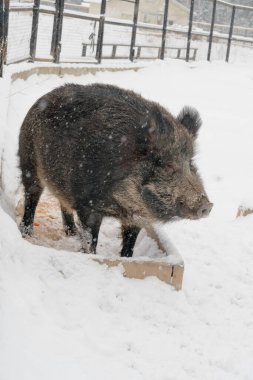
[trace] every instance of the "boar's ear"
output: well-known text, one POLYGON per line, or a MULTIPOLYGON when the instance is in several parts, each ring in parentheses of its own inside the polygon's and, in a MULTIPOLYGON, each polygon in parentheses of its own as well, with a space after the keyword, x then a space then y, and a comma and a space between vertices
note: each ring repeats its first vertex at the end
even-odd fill
POLYGON ((162 116, 160 112, 156 112, 156 110, 152 110, 152 112, 138 130, 137 133, 137 143, 140 153, 145 154, 152 151, 152 152, 159 151, 167 147, 168 143, 168 138, 173 130, 173 126, 168 123, 162 116))
POLYGON ((187 106, 182 109, 177 117, 177 119, 182 125, 186 127, 189 132, 195 137, 196 136, 198 131, 202 124, 202 121, 200 116, 197 110, 193 108, 187 106))

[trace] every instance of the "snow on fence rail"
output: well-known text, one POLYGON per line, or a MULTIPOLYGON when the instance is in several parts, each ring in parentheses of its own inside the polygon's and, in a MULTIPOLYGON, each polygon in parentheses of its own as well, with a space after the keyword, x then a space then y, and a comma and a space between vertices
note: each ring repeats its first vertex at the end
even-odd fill
MULTIPOLYGON (((58 0, 54 3, 50 0, 34 0, 30 2, 15 3, 8 0, 0 0, 0 77, 3 73, 3 65, 26 60, 33 62, 37 60, 56 62, 89 62, 100 63, 103 58, 126 58, 131 61, 144 58, 157 59, 163 59, 169 57, 189 60, 202 59, 211 60, 211 55, 218 59, 224 59, 228 62, 231 55, 231 46, 240 44, 251 49, 253 44, 253 34, 251 28, 235 25, 236 15, 240 12, 253 12, 253 7, 239 5, 221 0, 208 0, 210 4, 209 12, 211 16, 209 22, 196 20, 196 5, 194 0, 188 0, 189 8, 185 8, 189 16, 188 23, 184 25, 170 25, 170 5, 169 0, 164 0, 164 10, 160 25, 147 23, 138 21, 142 5, 139 0, 133 1, 132 8, 133 16, 132 20, 110 18, 106 12, 107 0, 101 0, 100 14, 90 14, 88 8, 83 11, 81 5, 68 4, 65 0, 58 0), (226 10, 227 19, 224 26, 217 19, 222 10, 226 10)), ((204 1, 202 7, 205 7, 204 1)))

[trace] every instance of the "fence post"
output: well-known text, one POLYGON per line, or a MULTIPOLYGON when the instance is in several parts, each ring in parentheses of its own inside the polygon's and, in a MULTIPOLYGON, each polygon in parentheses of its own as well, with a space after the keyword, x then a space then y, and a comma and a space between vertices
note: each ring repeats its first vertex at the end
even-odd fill
POLYGON ((194 10, 194 0, 191 0, 190 10, 189 21, 188 35, 187 40, 187 46, 186 57, 186 61, 189 62, 190 52, 191 39, 192 31, 193 16, 194 10))
POLYGON ((60 59, 61 46, 62 28, 63 19, 64 5, 64 0, 56 0, 56 6, 54 23, 53 32, 52 44, 51 48, 51 52, 53 56, 53 59, 54 63, 59 63, 60 59))
POLYGON ((96 54, 96 58, 99 64, 101 63, 102 55, 103 44, 104 30, 105 19, 106 5, 106 0, 102 0, 101 5, 100 14, 100 18, 98 32, 97 45, 96 54))
POLYGON ((138 19, 139 7, 139 0, 135 0, 134 15, 133 20, 132 35, 131 40, 130 53, 129 57, 130 61, 133 61, 134 57, 134 52, 135 54, 134 48, 136 40, 137 23, 138 19))
POLYGON ((169 4, 169 0, 165 0, 164 13, 163 26, 162 37, 161 50, 160 55, 160 59, 164 59, 165 48, 166 42, 167 25, 168 19, 168 14, 169 4))
POLYGON ((9 16, 9 10, 10 0, 4 0, 4 35, 3 52, 3 63, 6 64, 7 62, 7 52, 8 38, 8 34, 9 16))
POLYGON ((57 19, 56 4, 55 2, 55 10, 53 24, 52 34, 51 45, 50 55, 54 56, 55 46, 56 29, 57 22, 56 21, 57 19))
POLYGON ((86 57, 87 51, 87 44, 83 43, 82 46, 82 57, 86 57))
POLYGON ((4 55, 3 53, 4 49, 4 5, 3 0, 0 0, 0 77, 4 76, 3 75, 3 71, 4 55))
POLYGON ((115 58, 116 57, 117 45, 113 45, 112 52, 112 58, 115 58))
POLYGON ((230 25, 229 34, 227 49, 226 56, 226 62, 230 61, 229 60, 230 51, 232 38, 234 23, 236 7, 234 5, 232 8, 232 12, 230 25))
POLYGON ((141 51, 142 47, 140 46, 138 46, 137 51, 137 58, 140 58, 141 54, 141 51))
POLYGON ((40 0, 34 0, 33 15, 32 23, 32 27, 30 43, 30 61, 33 62, 34 62, 36 54, 36 50, 37 40, 38 30, 39 14, 40 0))
POLYGON ((215 21, 216 11, 217 0, 214 0, 213 5, 212 15, 211 24, 209 39, 209 43, 207 59, 209 62, 211 58, 211 56, 212 43, 213 37, 214 25, 215 21))

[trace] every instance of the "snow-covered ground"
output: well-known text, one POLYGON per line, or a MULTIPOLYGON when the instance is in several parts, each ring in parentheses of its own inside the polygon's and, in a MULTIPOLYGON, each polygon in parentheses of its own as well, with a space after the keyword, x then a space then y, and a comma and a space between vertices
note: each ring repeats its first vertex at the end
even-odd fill
MULTIPOLYGON (((139 71, 105 72, 80 77, 32 76, 26 81, 16 80, 8 90, 8 80, 0 79, 0 130, 0 147, 4 149, 2 164, 2 188, 0 218, 0 380, 70 380, 96 379, 171 380, 253 380, 253 214, 236 219, 237 207, 242 204, 253 208, 253 127, 252 120, 253 74, 252 65, 216 63, 187 63, 176 61, 150 63, 139 71), (208 219, 197 221, 183 221, 165 226, 164 230, 183 256, 185 263, 183 290, 178 292, 157 279, 131 280, 123 277, 119 268, 108 269, 93 262, 85 255, 35 246, 22 239, 15 222, 12 218, 19 186, 16 154, 19 128, 28 109, 39 96, 65 82, 76 82, 84 84, 95 82, 111 83, 137 91, 145 97, 159 102, 175 114, 186 104, 196 107, 202 116, 203 126, 199 135, 197 161, 206 189, 215 207, 208 219)), ((117 238, 109 219, 98 243, 116 254, 117 238)), ((142 235, 137 243, 140 249, 142 235)), ((143 254, 147 254, 142 244, 143 254)))

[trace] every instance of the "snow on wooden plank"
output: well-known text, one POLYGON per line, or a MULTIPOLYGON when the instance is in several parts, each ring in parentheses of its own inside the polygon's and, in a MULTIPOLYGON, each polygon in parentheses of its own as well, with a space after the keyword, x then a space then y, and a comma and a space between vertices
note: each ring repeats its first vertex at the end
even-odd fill
POLYGON ((182 289, 182 284, 184 268, 183 264, 174 265, 170 263, 165 260, 149 260, 131 259, 127 259, 123 258, 117 259, 104 258, 94 257, 93 260, 101 264, 105 264, 109 267, 123 266, 123 275, 128 278, 143 279, 152 276, 156 277, 162 281, 172 285, 178 290, 182 289))

